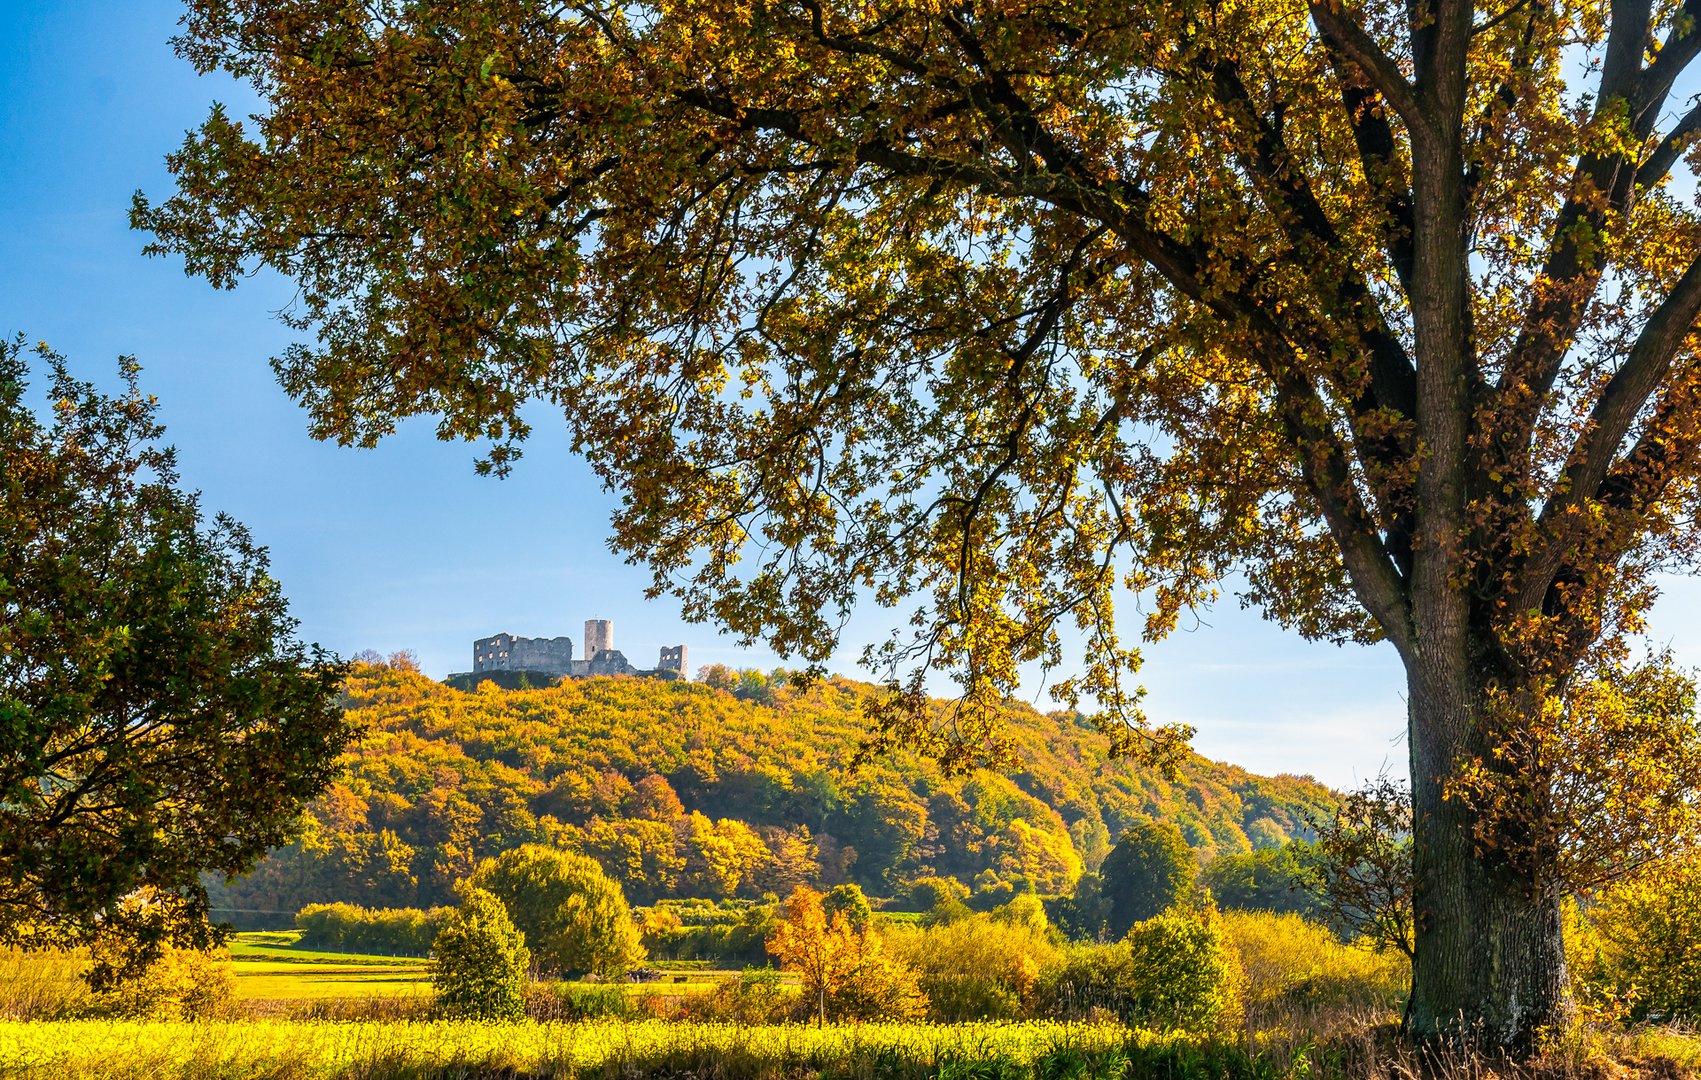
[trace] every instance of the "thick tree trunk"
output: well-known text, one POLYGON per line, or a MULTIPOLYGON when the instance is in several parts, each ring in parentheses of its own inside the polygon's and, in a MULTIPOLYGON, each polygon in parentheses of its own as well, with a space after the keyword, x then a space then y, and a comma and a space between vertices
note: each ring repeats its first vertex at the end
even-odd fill
POLYGON ((1461 759, 1485 751, 1474 715, 1481 683, 1467 656, 1442 657, 1431 654, 1408 667, 1409 720, 1413 806, 1416 945, 1409 1027, 1414 1036, 1523 1053, 1531 1049, 1541 1029, 1565 1018, 1568 1002, 1559 901, 1504 862, 1475 856, 1467 811, 1457 802, 1442 799, 1444 779, 1461 759))

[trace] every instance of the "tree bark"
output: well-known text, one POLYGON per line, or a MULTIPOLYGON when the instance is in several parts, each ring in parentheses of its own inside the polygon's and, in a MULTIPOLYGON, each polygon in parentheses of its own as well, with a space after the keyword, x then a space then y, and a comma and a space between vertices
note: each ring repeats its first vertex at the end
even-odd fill
POLYGON ((1461 759, 1483 755, 1489 750, 1475 714, 1483 688, 1469 656, 1420 656, 1408 667, 1409 717, 1413 811, 1416 948, 1408 1030, 1416 1038, 1522 1053, 1532 1050, 1542 1030, 1565 1018, 1569 1006, 1559 898, 1503 859, 1476 854, 1468 811, 1458 802, 1443 799, 1443 783, 1461 759))

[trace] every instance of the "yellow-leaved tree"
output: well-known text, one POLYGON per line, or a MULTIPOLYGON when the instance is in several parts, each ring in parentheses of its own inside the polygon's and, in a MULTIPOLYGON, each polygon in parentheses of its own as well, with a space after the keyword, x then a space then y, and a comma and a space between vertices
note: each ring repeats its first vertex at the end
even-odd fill
POLYGON ((819 1021, 918 1018, 926 1013, 927 1001, 914 970, 889 950, 880 931, 868 924, 858 925, 846 910, 827 911, 821 894, 805 886, 798 886, 785 901, 784 916, 775 926, 767 942, 767 950, 785 968, 801 975, 805 1001, 814 1003, 819 1021))

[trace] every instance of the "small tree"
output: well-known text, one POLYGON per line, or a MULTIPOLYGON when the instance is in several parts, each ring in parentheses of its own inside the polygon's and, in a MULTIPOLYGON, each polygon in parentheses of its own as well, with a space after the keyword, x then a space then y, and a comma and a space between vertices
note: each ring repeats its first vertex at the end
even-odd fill
POLYGON ((767 940, 767 950, 784 968, 801 974, 805 999, 814 1002, 819 1023, 830 1017, 846 1019, 902 1019, 923 1015, 928 999, 920 990, 914 970, 886 950, 881 935, 870 927, 856 928, 843 911, 828 913, 820 893, 799 885, 785 903, 785 915, 767 940))
POLYGON ((1317 857, 1307 868, 1303 879, 1318 899, 1324 919, 1340 931, 1379 949, 1394 948, 1410 959, 1414 950, 1413 878, 1410 793, 1404 785, 1384 774, 1363 788, 1346 796, 1330 818, 1313 822, 1318 834, 1317 857))
POLYGON ((829 917, 842 913, 853 929, 861 931, 870 925, 872 918, 872 908, 861 887, 855 884, 840 884, 829 890, 822 900, 823 907, 829 917))
POLYGON ((1121 937, 1137 922, 1151 918, 1173 906, 1191 893, 1197 872, 1197 861, 1177 827, 1170 823, 1141 819, 1130 826, 1106 857, 1100 871, 1102 894, 1106 904, 1108 926, 1114 936, 1121 937))
POLYGON ((523 930, 540 967, 564 974, 591 973, 604 977, 617 977, 641 961, 645 954, 640 933, 620 887, 591 858, 537 845, 526 845, 481 863, 471 879, 473 885, 489 890, 502 901, 517 927, 523 930))
POLYGON ((451 1016, 485 1020, 517 1019, 523 1016, 530 953, 525 944, 525 934, 515 927, 501 901, 487 890, 471 887, 463 889, 461 905, 451 913, 433 943, 430 971, 440 1006, 451 1016))

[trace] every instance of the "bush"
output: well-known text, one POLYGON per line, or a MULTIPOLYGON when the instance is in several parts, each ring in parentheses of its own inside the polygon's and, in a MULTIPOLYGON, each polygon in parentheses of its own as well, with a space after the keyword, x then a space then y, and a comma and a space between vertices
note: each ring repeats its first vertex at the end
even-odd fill
POLYGON ((536 845, 525 845, 483 862, 470 880, 473 885, 490 891, 503 902, 515 925, 523 931, 541 969, 567 975, 589 973, 604 977, 619 977, 646 956, 639 931, 619 885, 605 874, 598 863, 588 857, 536 845))
POLYGON ((969 890, 953 877, 926 877, 911 882, 908 887, 908 905, 911 910, 922 912, 932 911, 951 901, 962 902, 969 894, 969 890))
POLYGON ((1196 910, 1175 908, 1136 924, 1125 939, 1130 951, 1130 996, 1134 1021, 1144 1026, 1206 1034, 1238 1023, 1242 1015, 1241 993, 1245 982, 1240 960, 1226 934, 1221 917, 1213 907, 1196 910))
POLYGON ((975 916, 893 937, 894 950, 917 972, 919 985, 928 997, 928 1018, 942 1022, 1016 1019, 1028 1013, 1041 971, 1058 963, 1060 954, 1047 933, 1028 920, 975 916))
POLYGON ((89 952, 96 964, 104 962, 116 971, 131 972, 89 998, 83 1009, 89 1014, 114 1018, 164 1020, 194 1020, 215 1018, 228 1009, 232 998, 229 956, 225 950, 206 952, 166 945, 160 957, 140 969, 110 954, 113 950, 126 951, 135 947, 131 942, 97 940, 89 952))
POLYGON ((1036 995, 1036 1011, 1060 1020, 1100 1020, 1114 1018, 1130 1026, 1198 1033, 1218 1031, 1237 1024, 1242 1014, 1241 993, 1245 978, 1219 915, 1214 909, 1195 910, 1176 908, 1135 925, 1124 940, 1106 945, 1080 945, 1065 951, 1061 964, 1043 974, 1036 995))
POLYGON ((1295 1010, 1357 1013, 1398 1008, 1409 987, 1410 967, 1404 956, 1394 950, 1377 950, 1343 943, 1326 927, 1296 914, 1274 914, 1266 912, 1224 912, 1222 923, 1241 961, 1246 980, 1244 999, 1248 1010, 1261 1020, 1290 1014, 1295 1010))
POLYGON ((1035 993, 1034 1011, 1042 1016, 1063 1021, 1093 1021, 1109 1019, 1130 1022, 1133 1012, 1127 989, 1132 981, 1130 949, 1124 940, 1105 944, 1076 944, 1064 950, 1057 965, 1042 971, 1035 993))
POLYGON ((1567 951, 1574 980, 1586 1002, 1598 1006, 1617 1002, 1634 1020, 1653 1017, 1701 1022, 1701 896, 1701 857, 1683 862, 1658 866, 1603 889, 1589 907, 1574 913, 1567 928, 1567 951))
POLYGON ((407 956, 425 956, 431 952, 434 940, 452 909, 371 908, 345 903, 307 905, 295 916, 295 926, 303 932, 299 945, 313 949, 407 956))
POLYGON ((530 955, 522 932, 515 928, 499 898, 484 889, 465 887, 461 906, 450 913, 434 941, 430 969, 440 1006, 451 1016, 473 1019, 520 1019, 524 1013, 530 955))
POLYGON ((779 972, 770 968, 745 968, 737 979, 723 982, 711 993, 687 1001, 690 1014, 696 1019, 745 1025, 771 1024, 809 1015, 812 1003, 804 1002, 799 988, 785 985, 779 972))
POLYGON ((622 985, 584 985, 562 984, 558 991, 560 1007, 559 1018, 570 1020, 609 1019, 631 1019, 637 1010, 622 985))

